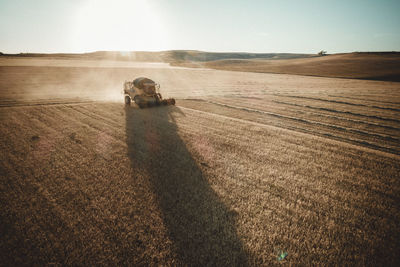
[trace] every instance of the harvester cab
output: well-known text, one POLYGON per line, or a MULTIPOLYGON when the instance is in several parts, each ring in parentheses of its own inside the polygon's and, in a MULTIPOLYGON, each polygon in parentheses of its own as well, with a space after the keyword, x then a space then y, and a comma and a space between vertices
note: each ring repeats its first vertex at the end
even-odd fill
POLYGON ((159 94, 160 85, 152 80, 144 77, 140 77, 132 81, 124 81, 124 94, 125 104, 129 106, 132 100, 141 108, 163 105, 175 105, 175 99, 172 98, 168 99, 163 99, 160 93, 159 94))

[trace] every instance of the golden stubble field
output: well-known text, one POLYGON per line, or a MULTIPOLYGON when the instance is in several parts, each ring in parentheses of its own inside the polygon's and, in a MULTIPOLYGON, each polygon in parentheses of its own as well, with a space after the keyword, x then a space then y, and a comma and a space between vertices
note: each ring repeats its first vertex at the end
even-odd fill
POLYGON ((59 59, 24 59, 2 58, 0 62, 0 262, 5 265, 145 265, 192 266, 215 265, 219 266, 248 265, 398 265, 400 261, 400 83, 270 74, 264 74, 170 67, 166 64, 107 62, 59 59), (177 105, 141 110, 134 106, 124 107, 121 92, 123 80, 147 76, 161 83, 162 95, 177 98, 177 105), (286 258, 279 262, 278 255, 287 252, 286 258))

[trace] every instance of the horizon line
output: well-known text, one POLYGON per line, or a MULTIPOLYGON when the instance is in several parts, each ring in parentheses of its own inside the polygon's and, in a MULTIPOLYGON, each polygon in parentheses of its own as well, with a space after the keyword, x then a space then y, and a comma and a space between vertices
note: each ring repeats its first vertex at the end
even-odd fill
MULTIPOLYGON (((37 54, 48 55, 61 54, 70 55, 80 55, 96 53, 152 53, 175 52, 196 52, 207 53, 222 54, 226 53, 227 54, 231 53, 246 54, 294 54, 315 55, 319 52, 314 53, 298 52, 258 52, 236 51, 210 51, 191 49, 173 49, 171 50, 159 50, 155 51, 143 50, 97 50, 85 52, 29 52, 9 53, 0 51, 0 55, 19 55, 34 54, 39 55, 37 54)), ((400 53, 400 51, 392 50, 393 51, 387 50, 377 50, 373 51, 357 51, 345 52, 325 53, 328 55, 340 54, 361 53, 400 53)))

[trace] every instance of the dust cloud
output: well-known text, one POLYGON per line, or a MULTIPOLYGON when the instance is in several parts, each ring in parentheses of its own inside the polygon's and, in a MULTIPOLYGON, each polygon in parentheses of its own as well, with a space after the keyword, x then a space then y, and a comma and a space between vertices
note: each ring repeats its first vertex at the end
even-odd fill
POLYGON ((76 60, 54 59, 9 59, 8 58, 0 60, 0 88, 2 88, 2 99, 10 101, 37 101, 50 100, 67 101, 73 99, 78 101, 82 100, 113 102, 123 103, 123 98, 122 87, 125 80, 132 80, 140 76, 148 76, 153 77, 155 73, 160 77, 168 77, 171 75, 165 74, 160 74, 171 68, 168 64, 160 63, 122 62, 106 60, 76 60))

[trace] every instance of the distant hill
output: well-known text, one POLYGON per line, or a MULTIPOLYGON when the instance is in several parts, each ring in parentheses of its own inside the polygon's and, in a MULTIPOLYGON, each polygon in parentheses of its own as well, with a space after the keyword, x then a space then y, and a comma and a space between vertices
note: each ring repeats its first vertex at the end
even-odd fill
POLYGON ((206 52, 194 50, 171 50, 169 51, 154 52, 136 51, 121 52, 115 51, 100 51, 80 54, 74 53, 49 53, 51 54, 36 53, 0 54, 0 56, 27 57, 39 57, 62 58, 77 58, 106 60, 136 61, 157 62, 165 62, 169 63, 180 62, 203 62, 230 59, 282 59, 305 58, 317 56, 312 54, 273 53, 256 53, 234 52, 206 52))
POLYGON ((45 54, 31 53, 9 54, 4 54, 0 53, 0 57, 39 57, 59 59, 78 59, 101 60, 133 61, 144 62, 165 62, 175 66, 209 68, 223 70, 250 72, 304 75, 327 77, 364 79, 390 81, 400 82, 400 52, 359 52, 339 54, 335 54, 322 56, 315 54, 275 53, 255 53, 233 52, 208 52, 193 50, 172 50, 168 51, 154 52, 136 51, 128 52, 106 51, 100 51, 88 53, 76 54, 61 53, 45 54))
POLYGON ((317 55, 309 54, 304 54, 282 53, 255 53, 233 52, 207 52, 192 50, 174 50, 170 51, 161 52, 161 56, 163 57, 166 62, 170 62, 181 61, 185 62, 187 61, 204 62, 220 60, 229 59, 283 59, 306 58, 312 57, 317 55))
POLYGON ((355 52, 353 53, 337 54, 315 57, 272 60, 266 59, 230 59, 202 62, 191 62, 175 64, 180 66, 208 68, 223 70, 251 72, 289 74, 316 76, 327 77, 364 79, 390 81, 400 82, 400 52, 355 52))

